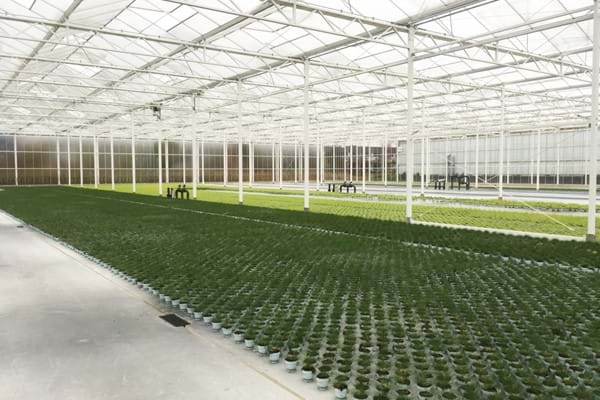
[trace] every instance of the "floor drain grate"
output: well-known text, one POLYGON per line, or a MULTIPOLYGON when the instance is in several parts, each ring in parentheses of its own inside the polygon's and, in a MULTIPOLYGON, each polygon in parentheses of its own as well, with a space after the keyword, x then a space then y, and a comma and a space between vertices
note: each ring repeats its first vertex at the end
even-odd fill
POLYGON ((184 327, 190 324, 189 322, 176 315, 171 313, 172 314, 168 314, 162 315, 159 317, 164 320, 170 324, 176 327, 184 327))

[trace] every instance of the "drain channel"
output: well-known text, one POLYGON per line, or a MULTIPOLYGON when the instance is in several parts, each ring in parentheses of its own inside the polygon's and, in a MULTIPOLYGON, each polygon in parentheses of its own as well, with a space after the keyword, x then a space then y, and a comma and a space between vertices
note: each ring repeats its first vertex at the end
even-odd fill
POLYGON ((171 313, 172 314, 168 314, 162 315, 159 317, 170 324, 175 327, 184 327, 190 324, 190 323, 182 318, 175 314, 171 313))

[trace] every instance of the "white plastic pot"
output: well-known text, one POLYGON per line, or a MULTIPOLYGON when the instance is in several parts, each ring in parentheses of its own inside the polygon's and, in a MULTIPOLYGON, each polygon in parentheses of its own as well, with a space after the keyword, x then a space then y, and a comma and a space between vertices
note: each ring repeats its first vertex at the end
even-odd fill
POLYGON ((240 342, 244 341, 244 337, 243 333, 235 333, 233 334, 234 338, 234 341, 237 343, 242 343, 240 342))
POLYGON ((328 389, 329 383, 329 378, 321 378, 317 377, 316 379, 317 387, 318 389, 323 391, 328 389))
POLYGON ((202 319, 203 314, 201 313, 203 312, 195 312, 194 311, 193 316, 195 320, 199 320, 202 319))
POLYGON ((252 349, 254 346, 254 340, 250 339, 245 339, 244 342, 246 348, 248 349, 252 349))
POLYGON ((222 329, 221 330, 223 335, 227 337, 231 336, 232 332, 232 328, 228 328, 222 327, 222 329))
POLYGON ((201 318, 203 318, 203 322, 209 324, 212 322, 213 317, 210 315, 206 315, 201 318))
POLYGON ((212 328, 215 330, 220 330, 222 327, 222 323, 220 322, 212 322, 211 325, 212 323, 212 328))
POLYGON ((267 346, 263 346, 259 345, 258 347, 257 345, 257 350, 259 354, 263 355, 267 354, 267 346))
POLYGON ((347 388, 343 389, 341 389, 335 388, 335 398, 338 399, 345 399, 347 398, 348 390, 347 388))
POLYGON ((295 372, 297 368, 298 363, 297 359, 296 361, 289 361, 285 360, 285 362, 286 370, 289 372, 295 372))
POLYGON ((179 306, 180 310, 187 310, 187 304, 185 303, 180 303, 179 306))
POLYGON ((280 351, 275 353, 270 353, 269 356, 269 361, 272 363, 278 363, 281 355, 280 351))
POLYGON ((175 299, 171 301, 172 305, 172 306, 177 307, 179 306, 180 302, 180 300, 179 299, 175 299))
POLYGON ((311 382, 313 379, 313 371, 308 370, 302 370, 302 379, 306 382, 311 382))
POLYGON ((194 309, 195 308, 191 307, 188 306, 186 310, 189 315, 190 313, 190 315, 194 313, 194 309))

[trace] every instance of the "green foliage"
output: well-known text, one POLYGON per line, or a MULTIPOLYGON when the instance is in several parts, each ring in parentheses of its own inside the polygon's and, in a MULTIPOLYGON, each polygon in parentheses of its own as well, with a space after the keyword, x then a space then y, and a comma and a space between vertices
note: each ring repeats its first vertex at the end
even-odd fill
POLYGON ((590 398, 598 374, 600 294, 600 274, 575 268, 524 263, 510 257, 525 257, 551 262, 598 267, 598 243, 563 242, 403 224, 398 222, 332 214, 206 202, 178 202, 147 196, 62 188, 11 188, 0 192, 1 208, 172 297, 183 299, 197 311, 230 323, 234 329, 242 328, 261 345, 296 351, 298 360, 339 382, 347 382, 357 399, 371 389, 373 396, 410 398, 411 387, 423 397, 478 398, 493 396, 524 396, 550 390, 590 398))

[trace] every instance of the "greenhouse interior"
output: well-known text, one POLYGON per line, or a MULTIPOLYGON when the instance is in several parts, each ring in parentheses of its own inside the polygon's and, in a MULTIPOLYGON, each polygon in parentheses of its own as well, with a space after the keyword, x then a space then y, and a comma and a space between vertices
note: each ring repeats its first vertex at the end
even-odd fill
POLYGON ((598 199, 600 36, 600 0, 2 0, 0 8, 0 399, 170 399, 245 400, 600 399, 600 224, 598 199))

